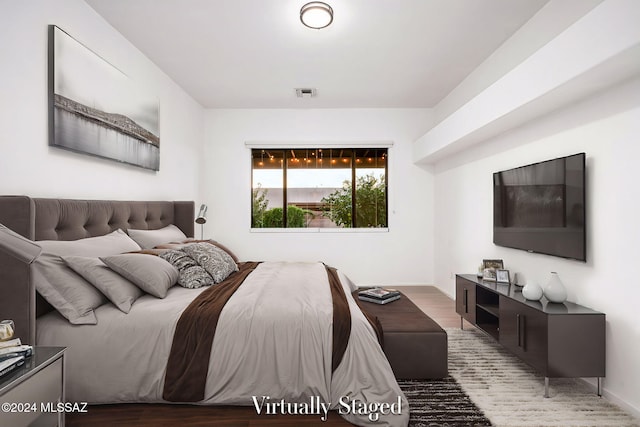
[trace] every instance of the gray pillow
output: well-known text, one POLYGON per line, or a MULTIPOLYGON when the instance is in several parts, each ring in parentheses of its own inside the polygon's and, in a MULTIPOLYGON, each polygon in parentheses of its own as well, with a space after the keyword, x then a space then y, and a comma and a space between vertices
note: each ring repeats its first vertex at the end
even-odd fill
POLYGON ((172 224, 160 229, 152 230, 129 229, 128 232, 129 236, 135 241, 144 249, 150 249, 160 244, 171 242, 177 242, 186 239, 186 236, 179 228, 172 224))
POLYGON ((119 309, 125 313, 129 313, 133 302, 145 293, 131 282, 109 268, 99 258, 71 256, 66 256, 62 258, 68 266, 99 290, 119 309))
POLYGON ((32 272, 37 291, 57 310, 73 324, 97 324, 97 319, 92 310, 108 302, 107 298, 82 277, 66 265, 61 256, 83 256, 96 257, 116 254, 141 249, 138 245, 120 229, 106 235, 70 241, 36 241, 43 251, 33 264, 32 272))
POLYGON ((206 243, 195 243, 183 247, 181 250, 191 257, 200 265, 212 276, 214 283, 220 283, 232 273, 238 271, 238 267, 230 255, 225 251, 216 246, 206 243))
POLYGON ((213 279, 209 273, 192 258, 183 251, 179 250, 169 250, 159 255, 159 256, 174 266, 179 272, 178 284, 186 288, 198 288, 204 286, 212 285, 214 283, 213 279))
POLYGON ((175 285, 179 277, 179 271, 165 260, 155 255, 139 254, 122 254, 110 256, 100 258, 106 265, 114 271, 132 282, 144 291, 159 298, 165 298, 169 288, 175 285))

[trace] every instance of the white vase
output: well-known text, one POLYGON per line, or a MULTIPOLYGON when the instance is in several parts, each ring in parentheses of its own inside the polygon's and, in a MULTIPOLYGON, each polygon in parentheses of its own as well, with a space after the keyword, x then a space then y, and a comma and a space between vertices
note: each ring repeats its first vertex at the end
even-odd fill
POLYGON ((522 292, 523 297, 528 300, 536 301, 540 300, 543 295, 543 290, 541 286, 534 282, 530 282, 532 283, 528 283, 523 287, 522 292))
POLYGON ((567 293, 565 288, 557 273, 555 272, 551 272, 551 277, 547 284, 544 288, 544 296, 551 302, 556 303, 560 303, 564 302, 567 298, 567 293))

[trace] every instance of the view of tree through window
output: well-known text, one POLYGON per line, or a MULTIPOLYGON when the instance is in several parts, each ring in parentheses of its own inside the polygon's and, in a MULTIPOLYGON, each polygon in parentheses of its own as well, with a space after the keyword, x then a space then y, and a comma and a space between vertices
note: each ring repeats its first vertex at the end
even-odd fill
POLYGON ((387 227, 387 148, 353 148, 331 149, 252 149, 252 228, 338 228, 387 227))

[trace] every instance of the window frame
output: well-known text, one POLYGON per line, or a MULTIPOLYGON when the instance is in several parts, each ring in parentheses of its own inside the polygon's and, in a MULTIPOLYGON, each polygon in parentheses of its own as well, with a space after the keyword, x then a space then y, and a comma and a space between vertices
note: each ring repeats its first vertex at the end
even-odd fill
POLYGON ((352 142, 321 144, 308 143, 300 144, 291 143, 245 142, 245 147, 249 149, 250 173, 251 178, 250 187, 250 195, 251 199, 250 208, 250 232, 266 233, 281 232, 289 233, 294 232, 311 233, 318 232, 342 233, 346 232, 367 233, 389 232, 389 183, 388 179, 389 171, 389 158, 394 142, 384 141, 385 142, 357 143, 352 142), (294 150, 301 150, 303 149, 314 150, 337 149, 352 150, 351 165, 352 223, 350 227, 325 228, 321 227, 287 227, 287 209, 284 208, 287 204, 287 156, 283 156, 283 227, 253 227, 253 176, 254 172, 253 155, 253 150, 283 151, 294 150), (357 183, 357 171, 356 152, 363 149, 386 149, 384 170, 385 184, 385 199, 386 227, 355 227, 357 209, 356 205, 357 195, 356 187, 357 183))

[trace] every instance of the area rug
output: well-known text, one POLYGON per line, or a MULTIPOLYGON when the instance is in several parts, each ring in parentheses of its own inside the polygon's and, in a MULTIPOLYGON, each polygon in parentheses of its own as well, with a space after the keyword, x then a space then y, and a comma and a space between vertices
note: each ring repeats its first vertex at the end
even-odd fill
POLYGON ((492 426, 491 422, 487 419, 460 386, 453 377, 449 376, 441 380, 422 381, 400 380, 398 383, 409 403, 410 413, 409 427, 437 427, 441 426, 458 427, 492 426))
POLYGON ((550 379, 549 398, 543 398, 544 378, 485 334, 473 328, 463 330, 457 329, 447 329, 449 349, 449 374, 458 381, 462 388, 496 427, 640 427, 640 421, 626 413, 606 399, 598 396, 592 388, 580 379, 550 379))

